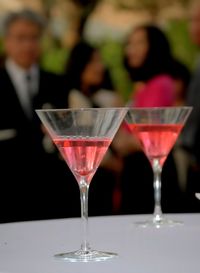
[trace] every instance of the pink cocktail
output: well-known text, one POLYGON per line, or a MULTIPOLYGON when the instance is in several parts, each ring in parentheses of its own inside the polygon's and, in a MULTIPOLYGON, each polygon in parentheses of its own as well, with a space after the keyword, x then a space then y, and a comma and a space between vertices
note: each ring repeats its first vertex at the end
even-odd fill
POLYGON ((140 142, 144 152, 148 158, 151 164, 153 170, 154 176, 154 198, 155 202, 154 213, 153 218, 146 221, 140 222, 138 224, 144 227, 148 226, 152 226, 159 227, 164 225, 168 225, 172 226, 176 224, 180 224, 180 222, 170 220, 163 216, 161 208, 161 174, 163 165, 169 153, 173 147, 189 115, 192 109, 191 107, 154 107, 150 108, 130 108, 126 116, 126 120, 130 129, 134 136, 136 136, 140 142))
POLYGON ((55 257, 61 259, 72 262, 77 262, 102 261, 118 256, 114 253, 105 251, 98 251, 91 248, 88 239, 88 198, 89 188, 92 178, 97 170, 111 142, 127 112, 128 108, 81 108, 79 109, 54 109, 36 110, 38 115, 50 136, 60 152, 77 181, 79 186, 81 203, 81 216, 83 237, 80 249, 70 252, 56 254, 55 257))
POLYGON ((76 178, 79 184, 82 176, 87 177, 86 182, 90 183, 92 178, 96 171, 111 142, 111 139, 103 138, 82 138, 78 139, 74 137, 70 138, 57 138, 53 139, 54 143, 55 143, 66 162, 76 178))
POLYGON ((149 159, 152 164, 154 159, 159 159, 159 163, 162 167, 170 151, 174 145, 184 125, 180 124, 129 124, 129 126, 132 132, 137 135, 138 138, 143 148, 145 153, 149 159))

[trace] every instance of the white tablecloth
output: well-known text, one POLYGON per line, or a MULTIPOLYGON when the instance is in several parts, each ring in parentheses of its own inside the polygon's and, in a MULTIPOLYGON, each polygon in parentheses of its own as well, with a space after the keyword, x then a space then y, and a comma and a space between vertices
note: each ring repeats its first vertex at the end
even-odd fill
POLYGON ((175 219, 184 221, 184 226, 168 227, 158 229, 154 228, 139 228, 134 226, 134 222, 140 219, 147 219, 145 215, 131 216, 93 217, 89 218, 90 230, 90 238, 91 246, 96 249, 106 251, 117 252, 119 256, 113 259, 101 262, 77 263, 56 260, 53 256, 56 253, 75 250, 79 248, 81 239, 80 232, 80 218, 69 219, 38 221, 4 224, 0 224, 0 273, 170 273, 195 273, 200 272, 200 214, 175 214, 167 216, 175 219))

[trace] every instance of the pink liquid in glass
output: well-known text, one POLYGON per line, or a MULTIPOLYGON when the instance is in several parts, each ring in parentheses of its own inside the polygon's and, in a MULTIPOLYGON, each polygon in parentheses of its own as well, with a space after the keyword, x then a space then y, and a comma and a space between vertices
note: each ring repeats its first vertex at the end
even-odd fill
POLYGON ((143 147, 145 153, 149 159, 152 164, 153 159, 159 159, 161 166, 163 165, 171 149, 175 143, 176 140, 179 135, 181 130, 184 126, 180 124, 129 124, 129 126, 133 133, 136 134, 140 141, 143 147))
POLYGON ((103 157, 107 150, 109 145, 110 145, 111 139, 103 138, 70 138, 58 138, 54 139, 54 142, 76 178, 79 183, 83 176, 87 183, 90 183, 92 178, 96 171, 103 157))

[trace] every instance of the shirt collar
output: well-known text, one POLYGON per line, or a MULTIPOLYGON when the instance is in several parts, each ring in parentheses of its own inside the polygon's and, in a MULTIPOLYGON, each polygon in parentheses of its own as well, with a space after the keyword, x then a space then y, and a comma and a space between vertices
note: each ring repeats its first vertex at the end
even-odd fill
POLYGON ((29 69, 25 69, 21 67, 12 60, 13 59, 8 58, 5 63, 6 68, 9 72, 10 73, 16 77, 21 77, 19 78, 25 77, 23 76, 27 73, 30 73, 31 76, 36 77, 38 76, 38 66, 37 64, 33 64, 29 69))
POLYGON ((22 90, 26 90, 27 87, 26 76, 28 72, 31 77, 31 83, 30 81, 31 88, 31 92, 34 97, 38 92, 39 88, 39 68, 37 64, 33 64, 28 70, 24 69, 18 65, 11 59, 9 59, 11 58, 7 59, 5 63, 5 67, 8 73, 11 78, 13 84, 15 88, 18 93, 25 92, 22 90))

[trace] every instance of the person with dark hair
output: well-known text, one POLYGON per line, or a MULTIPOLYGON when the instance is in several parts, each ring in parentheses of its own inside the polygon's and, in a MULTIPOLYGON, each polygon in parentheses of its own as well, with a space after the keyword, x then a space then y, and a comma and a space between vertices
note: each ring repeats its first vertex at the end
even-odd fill
POLYGON ((143 25, 135 28, 130 35, 125 50, 125 65, 134 84, 135 88, 132 99, 133 99, 132 105, 140 107, 151 106, 172 106, 174 103, 174 82, 171 73, 175 59, 172 56, 168 40, 163 31, 161 31, 158 27, 151 25, 143 25))
MULTIPOLYGON (((50 218, 57 215, 54 212, 56 205, 52 203, 53 198, 59 201, 55 194, 56 190, 55 183, 56 174, 52 175, 53 167, 56 168, 56 160, 48 154, 46 149, 48 145, 40 121, 35 112, 35 109, 50 107, 67 107, 67 102, 64 98, 64 81, 62 76, 58 75, 42 70, 39 64, 41 49, 41 40, 45 26, 43 17, 39 14, 31 10, 22 10, 10 13, 6 16, 4 24, 4 35, 3 40, 6 57, 4 63, 0 69, 0 86, 1 90, 0 109, 0 148, 1 182, 0 189, 1 193, 0 204, 1 209, 0 218, 0 222, 20 221, 38 219, 50 218)), ((62 173, 61 168, 57 175, 58 176, 62 173)))
POLYGON ((69 95, 68 99, 69 107, 98 106, 96 107, 114 106, 118 106, 122 105, 122 100, 121 98, 114 89, 114 88, 109 71, 105 67, 102 60, 99 50, 91 45, 84 41, 81 41, 72 48, 69 59, 68 59, 65 71, 66 77, 66 81, 69 91, 69 95), (82 102, 77 99, 81 99, 82 97, 82 102))
MULTIPOLYGON (((142 25, 137 27, 130 33, 125 49, 124 63, 127 70, 133 83, 134 89, 129 105, 136 107, 170 107, 175 105, 176 101, 176 93, 175 78, 179 75, 175 75, 175 66, 178 67, 178 63, 172 55, 169 42, 163 31, 154 25, 142 25)), ((135 152, 130 153, 126 158, 126 162, 122 180, 122 213, 152 213, 154 204, 153 191, 153 175, 150 163, 143 151, 140 145, 136 142, 135 152)), ((164 165, 162 176, 162 207, 164 212, 179 212, 184 210, 184 196, 181 191, 179 184, 176 167, 172 151, 168 157, 164 165)))
POLYGON ((191 73, 189 69, 186 65, 179 61, 178 60, 174 60, 173 65, 170 72, 172 77, 174 81, 175 87, 175 101, 174 106, 182 106, 186 105, 186 101, 188 90, 189 85, 191 78, 191 73))
MULTIPOLYGON (((116 107, 123 106, 123 102, 120 95, 115 91, 108 69, 106 69, 101 57, 100 51, 96 48, 84 41, 79 41, 72 49, 66 65, 66 84, 68 87, 68 101, 69 107, 75 108, 84 107, 116 107)), ((89 213, 93 215, 99 215, 112 214, 116 212, 116 208, 112 201, 114 188, 118 182, 123 165, 123 159, 115 153, 115 149, 112 143, 93 179, 90 190, 93 192, 89 200, 89 213)), ((119 131, 116 138, 122 140, 122 136, 119 131)))

